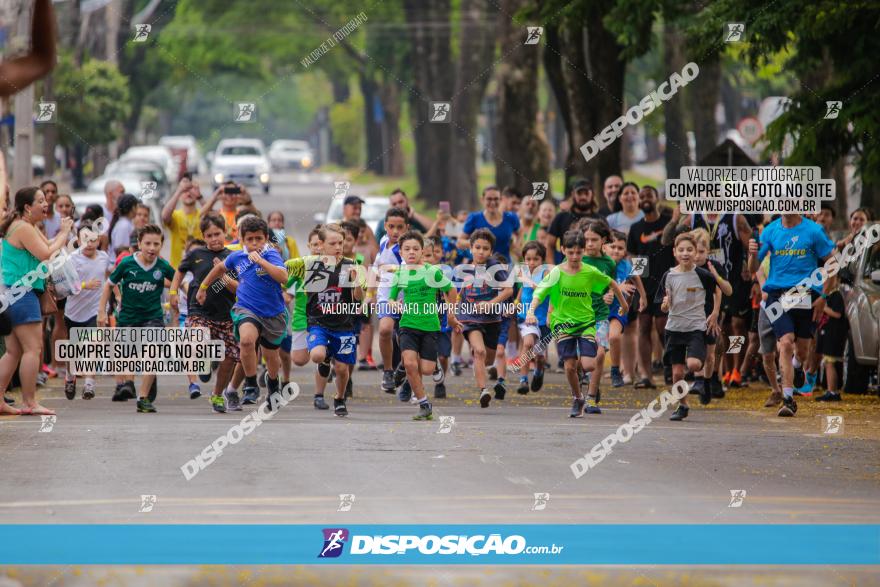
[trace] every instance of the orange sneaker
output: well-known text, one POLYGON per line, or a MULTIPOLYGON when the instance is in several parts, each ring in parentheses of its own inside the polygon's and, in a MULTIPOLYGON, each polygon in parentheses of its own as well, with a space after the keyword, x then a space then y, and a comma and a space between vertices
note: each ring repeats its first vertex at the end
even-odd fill
POLYGON ((723 374, 722 378, 722 382, 725 386, 729 386, 732 374, 731 372, 727 372, 723 374))
POLYGON ((730 372, 729 386, 735 388, 740 388, 742 385, 742 378, 740 372, 735 368, 730 372))

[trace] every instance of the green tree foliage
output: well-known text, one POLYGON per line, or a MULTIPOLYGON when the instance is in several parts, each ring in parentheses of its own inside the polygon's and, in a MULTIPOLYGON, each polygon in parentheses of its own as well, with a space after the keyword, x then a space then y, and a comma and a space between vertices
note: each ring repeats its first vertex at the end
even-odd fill
POLYGON ((120 126, 130 112, 128 80, 116 67, 108 62, 92 59, 86 60, 79 69, 75 67, 72 59, 69 55, 61 58, 56 69, 56 91, 58 106, 58 116, 59 136, 61 144, 69 147, 79 143, 89 146, 106 144, 117 138, 120 133, 120 126))

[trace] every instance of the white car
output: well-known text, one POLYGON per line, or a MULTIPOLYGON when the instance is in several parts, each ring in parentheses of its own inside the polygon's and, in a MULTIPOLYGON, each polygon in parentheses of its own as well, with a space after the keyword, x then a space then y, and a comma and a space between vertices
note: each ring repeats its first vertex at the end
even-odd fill
POLYGON ((89 183, 85 192, 72 193, 72 198, 76 212, 81 217, 88 205, 95 204, 103 206, 106 202, 106 197, 104 193, 104 187, 107 182, 112 179, 120 181, 123 185, 126 193, 134 195, 151 208, 153 222, 158 222, 161 209, 159 194, 152 195, 148 185, 145 189, 143 176, 137 175, 117 175, 110 176, 100 176, 89 183))
POLYGON ((167 146, 151 145, 148 146, 138 146, 130 147, 120 158, 120 160, 133 159, 148 160, 153 161, 160 165, 165 172, 166 177, 171 184, 176 184, 179 176, 180 166, 180 161, 167 146))
POLYGON ((212 162, 211 176, 214 188, 227 181, 263 188, 264 193, 270 193, 270 163, 264 145, 260 139, 222 139, 216 149, 212 162))
POLYGON ((269 151, 269 158, 274 170, 291 169, 310 170, 314 164, 314 155, 308 142, 299 140, 276 140, 271 145, 269 151))
MULTIPOLYGON (((362 204, 361 217, 367 224, 370 228, 374 230, 380 220, 383 220, 389 207, 389 197, 362 197, 364 204, 362 204)), ((315 222, 326 223, 339 222, 343 220, 343 208, 344 198, 334 198, 329 207, 327 213, 318 213, 314 215, 315 222)))
POLYGON ((160 138, 159 145, 168 147, 172 149, 186 149, 187 153, 186 163, 187 171, 193 174, 197 174, 201 155, 195 138, 191 135, 183 135, 181 136, 164 136, 160 138))

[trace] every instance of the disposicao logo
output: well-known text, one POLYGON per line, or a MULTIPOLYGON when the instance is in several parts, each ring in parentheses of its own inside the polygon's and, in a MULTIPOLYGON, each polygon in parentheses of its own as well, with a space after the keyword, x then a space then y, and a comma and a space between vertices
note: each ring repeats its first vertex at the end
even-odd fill
POLYGON ((317 558, 334 558, 338 557, 342 554, 344 545, 347 541, 349 537, 349 531, 344 528, 331 528, 327 529, 323 529, 324 540, 323 547, 317 558))

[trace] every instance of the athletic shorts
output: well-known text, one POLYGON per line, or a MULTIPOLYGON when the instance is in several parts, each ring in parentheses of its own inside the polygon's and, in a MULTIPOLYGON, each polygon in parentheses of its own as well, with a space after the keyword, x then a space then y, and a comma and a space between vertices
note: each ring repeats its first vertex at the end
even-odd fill
POLYGON ((451 336, 451 332, 444 332, 442 331, 438 333, 437 340, 437 353, 438 357, 450 357, 452 349, 451 336))
POLYGON ((660 317, 668 315, 661 310, 662 303, 655 300, 656 290, 646 292, 648 301, 646 309, 640 314, 645 314, 654 317, 660 317))
MULTIPOLYGON (((812 338, 816 328, 816 324, 812 318, 813 312, 812 308, 792 308, 782 312, 775 321, 771 321, 772 327, 776 338, 780 340, 785 334, 793 333, 796 338, 812 338)), ((768 297, 765 304, 769 306, 775 302, 779 301, 785 290, 778 290, 773 292, 768 292, 768 297)))
POLYGON ((64 322, 68 332, 73 328, 93 328, 97 327, 97 316, 93 317, 88 320, 84 322, 80 322, 72 320, 66 316, 64 318, 64 322))
POLYGON ((730 280, 733 288, 731 296, 723 296, 721 309, 728 318, 733 317, 750 320, 752 311, 751 304, 751 282, 746 282, 741 279, 730 280))
POLYGON ((292 352, 308 349, 308 330, 302 330, 300 331, 293 331, 291 334, 291 343, 290 347, 292 352))
POLYGON ((771 323, 764 307, 760 307, 758 314, 759 315, 758 322, 759 350, 761 354, 775 353, 777 340, 771 323))
POLYGON ((340 363, 353 365, 356 361, 357 338, 353 331, 335 331, 324 328, 320 326, 310 326, 308 329, 308 348, 309 352, 319 346, 323 346, 327 348, 327 358, 333 358, 340 363))
POLYGON ((232 332, 231 321, 215 321, 199 315, 189 315, 187 318, 186 326, 190 328, 197 327, 204 327, 209 329, 211 339, 222 340, 224 344, 224 351, 225 357, 235 362, 240 361, 240 352, 239 347, 232 332))
POLYGON ((594 358, 597 356, 597 345, 595 337, 591 335, 585 337, 579 336, 564 335, 557 340, 557 353, 560 360, 583 357, 594 358))
POLYGON ((503 317, 500 324, 499 335, 497 345, 500 346, 505 346, 508 341, 509 337, 509 330, 512 317, 503 317))
POLYGON ((485 348, 489 351, 494 351, 499 340, 501 322, 494 322, 492 323, 467 323, 463 324, 463 335, 469 342, 469 334, 472 332, 481 332, 485 348))
POLYGON ((713 333, 709 333, 707 330, 705 333, 705 343, 707 346, 717 344, 717 336, 713 333))
POLYGON ((697 330, 695 331, 681 332, 667 330, 665 333, 665 340, 664 363, 673 365, 686 363, 686 358, 695 358, 703 362, 705 361, 707 352, 705 338, 705 332, 697 330))
POLYGON ((292 335, 288 334, 281 342, 279 346, 279 349, 289 354, 291 350, 292 340, 292 335))
POLYGON ((438 355, 437 340, 439 333, 435 331, 424 331, 405 327, 401 327, 399 333, 399 341, 401 352, 410 351, 414 351, 418 354, 420 359, 431 361, 436 361, 438 355))
MULTIPOLYGON (((631 309, 627 314, 623 315, 618 314, 610 316, 609 321, 612 320, 618 321, 622 327, 622 332, 630 322, 630 316, 632 313, 631 309)), ((635 315, 637 318, 637 309, 635 315)))
POLYGON ((388 301, 378 301, 376 304, 376 314, 379 319, 387 317, 391 317, 396 321, 400 321, 400 315, 391 312, 390 310, 388 301))
POLYGON ((601 320, 596 322, 596 343, 607 351, 610 348, 609 343, 609 327, 610 323, 609 320, 601 320))
POLYGON ((236 305, 232 308, 233 330, 236 341, 240 340, 240 325, 247 323, 251 323, 258 329, 260 345, 269 350, 278 349, 286 336, 289 319, 286 311, 274 316, 262 317, 245 308, 236 305))

